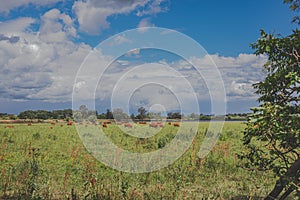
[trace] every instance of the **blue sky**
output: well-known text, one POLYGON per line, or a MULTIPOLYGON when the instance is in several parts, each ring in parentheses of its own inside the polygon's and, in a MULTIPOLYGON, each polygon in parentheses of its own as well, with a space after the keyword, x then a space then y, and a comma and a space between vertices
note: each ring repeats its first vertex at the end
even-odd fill
MULTIPOLYGON (((29 109, 63 109, 72 107, 72 95, 74 83, 81 87, 85 82, 76 82, 76 75, 85 58, 98 44, 119 33, 118 44, 131 42, 120 33, 129 29, 144 28, 141 32, 146 31, 145 27, 160 27, 174 30, 184 34, 199 43, 207 53, 207 57, 191 58, 183 58, 170 53, 163 53, 159 51, 137 49, 130 53, 118 58, 106 70, 104 74, 104 86, 99 85, 96 94, 96 108, 101 112, 111 105, 112 99, 108 90, 114 86, 128 70, 140 65, 143 72, 147 75, 147 70, 153 75, 152 79, 166 72, 158 70, 157 66, 174 69, 187 76, 195 78, 189 79, 199 99, 200 112, 211 113, 210 101, 207 97, 208 87, 203 81, 191 75, 196 73, 188 67, 186 62, 192 62, 207 68, 208 57, 214 61, 220 71, 226 92, 227 112, 248 112, 249 108, 257 105, 257 96, 253 94, 252 84, 263 79, 262 65, 266 60, 266 56, 254 56, 249 44, 254 42, 259 38, 260 30, 264 28, 265 32, 285 35, 289 34, 296 25, 290 23, 294 14, 282 0, 223 1, 175 0, 134 0, 130 1, 112 0, 106 0, 98 1, 94 0, 76 1, 50 0, 45 1, 29 0, 0 0, 0 72, 0 112, 17 113, 29 109)), ((130 105, 144 106, 150 109, 154 104, 170 102, 176 95, 170 96, 162 95, 167 88, 146 86, 141 88, 132 94, 130 105), (149 92, 157 93, 160 98, 151 99, 149 92)), ((109 55, 103 55, 96 67, 100 68, 107 64, 109 55)), ((174 107, 163 105, 158 107, 170 110, 179 110, 178 105, 174 107)), ((138 85, 145 80, 136 75, 136 82, 127 84, 138 85)), ((194 110, 191 106, 184 111, 189 113, 194 110)), ((189 97, 190 92, 186 91, 185 100, 189 97)), ((182 95, 184 91, 173 89, 182 95)), ((121 46, 112 46, 111 49, 117 49, 121 46)), ((181 81, 175 81, 172 87, 176 88, 176 83, 181 81)), ((119 97, 124 103, 128 101, 119 97)), ((188 51, 188 47, 181 47, 188 51)))

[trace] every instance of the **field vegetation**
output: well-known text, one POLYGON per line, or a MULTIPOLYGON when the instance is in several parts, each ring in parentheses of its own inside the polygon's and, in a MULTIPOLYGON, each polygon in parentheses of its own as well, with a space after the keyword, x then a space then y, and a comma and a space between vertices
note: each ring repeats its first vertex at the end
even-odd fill
MULTIPOLYGON (((197 155, 208 126, 208 122, 200 122, 196 136, 191 146, 184 155, 168 167, 155 172, 136 174, 120 172, 112 169, 97 161, 84 147, 74 125, 68 125, 64 123, 52 123, 0 125, 0 139, 1 143, 0 162, 1 179, 0 184, 0 198, 5 199, 203 199, 259 199, 267 194, 272 188, 276 180, 271 171, 250 171, 244 168, 244 163, 237 158, 237 154, 241 153, 244 148, 241 139, 245 124, 238 122, 226 122, 222 133, 217 144, 206 158, 200 160, 197 155)), ((166 124, 155 137, 141 140, 124 134, 115 124, 107 124, 106 129, 97 124, 97 128, 103 128, 108 137, 117 145, 130 151, 141 152, 149 152, 162 147, 172 139, 176 133, 178 127, 166 124)), ((132 124, 132 129, 142 126, 148 126, 143 124, 132 124)), ((96 126, 90 124, 85 126, 96 126)))

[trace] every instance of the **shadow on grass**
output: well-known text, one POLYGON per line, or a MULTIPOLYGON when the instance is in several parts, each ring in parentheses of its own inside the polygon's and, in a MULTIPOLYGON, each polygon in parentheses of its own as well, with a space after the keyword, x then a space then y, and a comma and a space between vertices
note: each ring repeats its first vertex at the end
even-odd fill
POLYGON ((249 199, 254 200, 261 200, 265 198, 265 197, 254 196, 240 195, 238 196, 232 197, 231 200, 251 200, 249 199))

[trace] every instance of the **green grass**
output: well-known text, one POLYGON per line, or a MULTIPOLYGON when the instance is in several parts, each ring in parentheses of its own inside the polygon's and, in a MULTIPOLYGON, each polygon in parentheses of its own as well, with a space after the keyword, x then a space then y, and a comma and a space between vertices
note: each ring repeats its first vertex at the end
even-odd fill
MULTIPOLYGON (((243 163, 236 158, 236 153, 243 151, 241 140, 244 124, 237 122, 226 122, 219 140, 217 144, 207 157, 201 160, 197 155, 208 126, 208 122, 200 122, 196 136, 190 148, 177 160, 171 165, 159 171, 148 173, 135 174, 120 172, 112 169, 99 162, 90 155, 84 147, 74 126, 42 124, 24 125, 14 125, 14 128, 5 128, 6 125, 0 125, 0 140, 1 144, 0 159, 0 171, 1 175, 0 188, 0 198, 16 199, 126 199, 243 199, 264 197, 271 189, 275 180, 271 172, 248 171, 242 168, 243 163)), ((172 126, 167 126, 154 136, 146 139, 139 139, 125 134, 115 125, 108 125, 104 132, 116 145, 133 152, 149 152, 159 149, 169 142, 175 135, 177 128, 172 126)), ((141 125, 135 125, 136 128, 141 125)))

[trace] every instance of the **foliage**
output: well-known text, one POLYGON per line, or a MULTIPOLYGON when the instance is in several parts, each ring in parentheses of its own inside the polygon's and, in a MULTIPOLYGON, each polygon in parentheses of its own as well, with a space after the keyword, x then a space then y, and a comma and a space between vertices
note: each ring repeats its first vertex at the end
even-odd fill
MULTIPOLYGON (((243 148, 240 138, 242 137, 241 131, 245 125, 239 122, 226 122, 223 133, 227 136, 223 141, 219 141, 209 155, 203 159, 198 159, 198 152, 209 124, 208 122, 200 122, 196 137, 191 146, 184 155, 173 164, 159 171, 148 173, 137 174, 121 173, 108 167, 94 159, 84 147, 74 126, 60 126, 58 122, 49 130, 49 124, 35 124, 31 126, 24 124, 17 125, 12 129, 3 128, 7 125, 0 124, 0 141, 3 145, 0 149, 0 199, 112 199, 241 199, 258 198, 266 194, 274 183, 273 174, 269 171, 261 172, 257 171, 253 172, 237 167, 243 163, 235 157, 235 153, 243 148), (37 157, 32 157, 33 147, 36 149, 37 157)), ((165 125, 154 138, 147 138, 142 141, 123 133, 117 125, 111 123, 104 131, 109 138, 117 145, 132 152, 151 152, 169 143, 178 129, 172 125, 165 125)), ((143 127, 143 125, 134 124, 133 128, 138 126, 143 127)), ((87 128, 92 128, 96 126, 89 124, 87 128)))
MULTIPOLYGON (((290 9, 293 11, 299 11, 300 9, 300 0, 284 0, 284 3, 290 4, 290 9)), ((292 22, 296 22, 296 23, 300 24, 300 17, 298 16, 296 16, 294 17, 292 22)))
POLYGON ((49 119, 64 119, 71 118, 72 116, 72 110, 70 109, 67 109, 63 110, 56 110, 52 111, 40 110, 32 111, 34 110, 27 110, 19 113, 18 118, 23 119, 44 119, 42 120, 49 119))
POLYGON ((118 108, 117 108, 113 110, 113 116, 116 121, 125 121, 129 119, 129 117, 125 112, 124 113, 122 109, 118 108))
POLYGON ((139 114, 135 117, 138 119, 142 119, 146 118, 147 111, 144 107, 140 107, 139 109, 138 107, 138 112, 139 114))
POLYGON ((96 123, 97 122, 97 118, 96 115, 92 115, 88 116, 87 120, 92 123, 96 123))
POLYGON ((111 109, 107 109, 106 112, 105 116, 107 120, 108 119, 115 119, 113 117, 113 113, 109 110, 111 109))
MULTIPOLYGON (((299 95, 300 91, 300 31, 294 30, 292 34, 286 37, 276 36, 261 31, 261 37, 256 43, 252 44, 256 55, 264 54, 268 56, 268 60, 264 67, 267 74, 266 79, 254 85, 256 92, 260 96, 258 100, 261 104, 258 108, 254 108, 252 114, 248 117, 247 126, 243 140, 248 150, 240 157, 248 159, 247 167, 263 170, 272 170, 279 178, 273 190, 266 199, 270 199, 278 197, 284 188, 285 192, 282 197, 288 196, 294 190, 300 187, 299 173, 300 167, 300 103, 299 105, 300 97, 299 95)), ((292 3, 292 9, 297 10, 299 5, 299 1, 284 1, 287 3, 292 3)))
POLYGON ((181 119, 182 118, 182 114, 181 114, 178 112, 168 112, 167 115, 167 119, 181 119))

